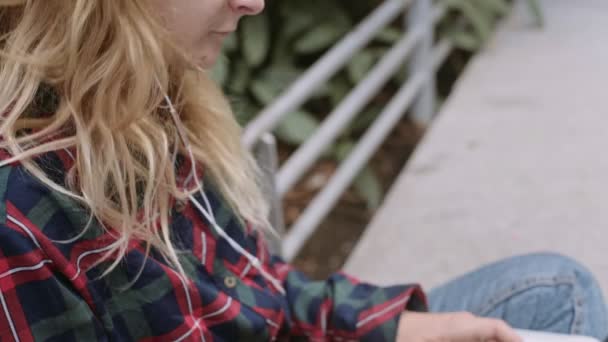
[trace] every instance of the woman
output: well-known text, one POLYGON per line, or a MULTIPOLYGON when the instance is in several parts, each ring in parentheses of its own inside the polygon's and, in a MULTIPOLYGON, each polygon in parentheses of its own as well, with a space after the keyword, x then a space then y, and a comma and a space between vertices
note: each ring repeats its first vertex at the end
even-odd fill
POLYGON ((600 292, 590 273, 574 262, 556 255, 523 256, 489 266, 431 292, 429 303, 433 311, 468 311, 494 318, 481 318, 465 313, 426 314, 426 297, 416 284, 382 288, 362 283, 340 272, 323 281, 312 281, 269 252, 260 232, 270 228, 265 218, 267 209, 256 183, 256 167, 239 143, 239 130, 221 93, 208 79, 205 72, 219 55, 223 39, 235 29, 240 17, 261 12, 264 0, 0 0, 0 106, 1 120, 0 217, 0 336, 2 341, 104 341, 108 340, 209 341, 263 340, 366 341, 519 341, 519 337, 501 318, 517 327, 606 336, 606 312, 600 292))

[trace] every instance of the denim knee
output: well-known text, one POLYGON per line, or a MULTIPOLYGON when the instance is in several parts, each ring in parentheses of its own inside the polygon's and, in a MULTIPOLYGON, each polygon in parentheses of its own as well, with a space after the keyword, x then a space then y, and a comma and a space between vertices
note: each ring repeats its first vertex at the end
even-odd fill
MULTIPOLYGON (((601 289, 592 273, 584 266, 572 258, 557 253, 535 253, 514 258, 516 263, 529 270, 528 275, 524 277, 523 282, 528 282, 528 296, 533 296, 537 299, 544 298, 545 304, 540 304, 546 308, 557 308, 562 303, 571 307, 572 321, 569 333, 588 335, 603 339, 608 336, 608 314, 601 289)), ((545 315, 551 315, 550 309, 545 315)))

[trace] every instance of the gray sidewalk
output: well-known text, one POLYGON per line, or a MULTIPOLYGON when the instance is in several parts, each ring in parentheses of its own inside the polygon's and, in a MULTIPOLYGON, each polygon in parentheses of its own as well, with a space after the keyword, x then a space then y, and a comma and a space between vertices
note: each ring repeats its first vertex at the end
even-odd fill
POLYGON ((595 273, 608 294, 608 155, 604 154, 608 145, 608 0, 542 0, 547 26, 542 30, 532 28, 530 16, 520 4, 502 26, 486 50, 474 59, 393 188, 380 211, 359 243, 345 267, 346 271, 370 281, 385 284, 416 280, 429 288, 486 262, 517 254, 535 251, 556 251, 579 259, 595 273))

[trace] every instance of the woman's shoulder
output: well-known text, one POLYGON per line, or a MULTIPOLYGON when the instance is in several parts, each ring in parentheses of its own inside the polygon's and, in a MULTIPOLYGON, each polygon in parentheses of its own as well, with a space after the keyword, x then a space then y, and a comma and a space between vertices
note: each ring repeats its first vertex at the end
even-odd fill
MULTIPOLYGON (((20 225, 28 225, 42 232, 51 234, 53 239, 59 240, 66 239, 74 236, 75 226, 88 221, 88 215, 75 200, 65 195, 45 184, 33 174, 20 162, 13 162, 0 166, 0 222, 5 224, 14 223, 20 225)), ((52 181, 62 184, 65 173, 61 163, 61 156, 54 152, 50 152, 35 158, 35 162, 52 181)), ((0 150, 0 162, 11 159, 11 155, 4 150, 0 150)))
MULTIPOLYGON (((51 189, 29 171, 21 161, 11 161, 13 155, 5 149, 0 149, 0 195, 4 204, 7 200, 22 203, 29 202, 37 202, 43 197, 48 196, 51 189)), ((52 178, 58 178, 59 164, 52 162, 52 159, 57 159, 56 153, 49 152, 32 159, 36 165, 40 167, 46 174, 52 178), (54 170, 52 174, 48 174, 47 170, 54 170)))
MULTIPOLYGON (((4 208, 3 212, 6 212, 6 208, 15 206, 26 212, 44 197, 48 195, 49 190, 29 172, 21 162, 17 161, 0 166, 0 199, 1 197, 0 205, 4 208)), ((12 157, 6 150, 0 150, 0 162, 5 162, 12 157)))

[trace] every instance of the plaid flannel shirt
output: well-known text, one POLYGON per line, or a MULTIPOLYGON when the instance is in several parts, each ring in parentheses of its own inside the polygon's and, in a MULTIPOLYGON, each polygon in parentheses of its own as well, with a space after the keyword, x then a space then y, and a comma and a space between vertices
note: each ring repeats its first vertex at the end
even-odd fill
MULTIPOLYGON (((323 281, 313 281, 275 255, 271 255, 263 239, 255 229, 243 226, 213 188, 205 189, 218 222, 233 239, 262 261, 262 267, 282 282, 287 294, 282 295, 242 256, 212 230, 206 220, 188 203, 174 203, 171 215, 172 240, 180 251, 179 256, 188 278, 183 280, 154 250, 147 259, 142 244, 134 241, 116 269, 102 277, 103 272, 112 260, 96 263, 115 239, 94 220, 83 235, 79 236, 89 217, 86 211, 72 200, 42 184, 17 163, 0 168, 0 321, 0 341, 258 341, 274 340, 315 341, 391 341, 395 339, 399 315, 404 309, 425 310, 425 296, 417 285, 379 287, 361 282, 343 273, 336 273, 323 281)), ((70 166, 72 153, 66 150, 47 154, 37 158, 37 162, 55 181, 60 181, 70 166)))

